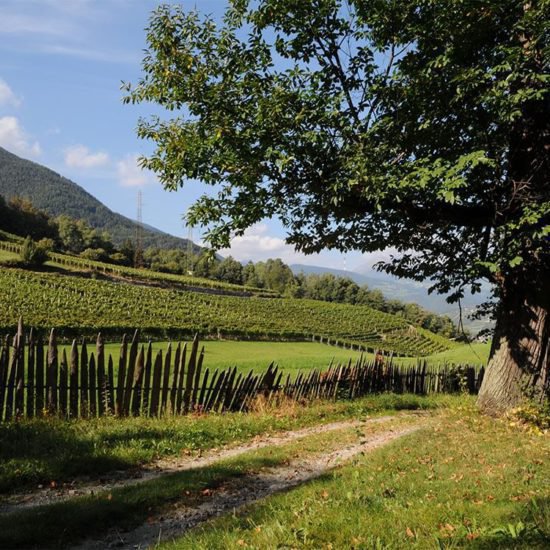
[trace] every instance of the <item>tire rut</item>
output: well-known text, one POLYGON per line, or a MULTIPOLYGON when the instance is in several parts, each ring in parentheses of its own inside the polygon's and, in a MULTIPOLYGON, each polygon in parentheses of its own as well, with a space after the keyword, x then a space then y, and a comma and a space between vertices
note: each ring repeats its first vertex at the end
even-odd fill
MULTIPOLYGON (((213 492, 205 502, 193 507, 181 507, 162 516, 151 519, 134 530, 123 533, 113 529, 102 539, 89 539, 74 547, 73 550, 97 550, 109 548, 117 548, 123 550, 142 550, 149 548, 162 541, 167 541, 183 535, 190 529, 208 520, 222 515, 230 511, 240 512, 248 505, 274 494, 289 490, 323 475, 360 454, 365 454, 383 446, 399 438, 410 434, 424 427, 425 423, 390 429, 368 437, 359 443, 350 445, 345 448, 312 457, 297 459, 283 466, 272 468, 234 480, 220 490, 213 492)), ((366 424, 364 423, 341 423, 342 429, 366 424)), ((310 430, 308 435, 319 433, 310 430)), ((373 420, 382 422, 382 418, 373 420)))
POLYGON ((363 420, 350 420, 330 423, 284 432, 279 434, 257 436, 251 441, 243 444, 206 451, 204 455, 197 457, 183 457, 162 459, 142 468, 108 474, 98 479, 90 481, 77 481, 52 488, 44 488, 37 491, 13 494, 0 500, 0 514, 4 515, 41 506, 64 501, 80 496, 92 495, 98 492, 105 491, 146 482, 160 477, 164 475, 211 465, 217 461, 236 457, 247 452, 261 449, 268 446, 282 445, 304 437, 326 433, 332 431, 381 423, 413 415, 407 414, 389 415, 363 420))

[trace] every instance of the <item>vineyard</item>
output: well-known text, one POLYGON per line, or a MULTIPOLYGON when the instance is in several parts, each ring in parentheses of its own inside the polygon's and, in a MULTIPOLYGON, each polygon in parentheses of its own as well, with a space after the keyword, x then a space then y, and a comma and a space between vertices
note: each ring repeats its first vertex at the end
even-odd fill
MULTIPOLYGON (((271 290, 233 284, 205 278, 152 271, 148 269, 141 269, 102 262, 65 254, 49 252, 50 260, 47 264, 64 268, 69 270, 93 272, 118 278, 154 283, 189 289, 215 291, 222 293, 240 295, 255 295, 269 297, 274 297, 278 294, 271 290)), ((17 255, 21 252, 21 246, 22 238, 0 231, 0 238, 5 239, 0 241, 0 250, 17 255)))
POLYGON ((21 315, 29 325, 45 330, 53 326, 57 327, 61 336, 69 337, 76 334, 90 334, 101 330, 105 337, 115 337, 138 328, 145 336, 157 338, 177 338, 196 333, 206 338, 223 338, 285 340, 313 340, 334 343, 371 351, 377 349, 408 356, 423 356, 447 349, 453 345, 450 341, 420 328, 413 327, 401 318, 363 306, 354 306, 307 300, 231 296, 152 287, 50 273, 6 268, 0 270, 0 332, 13 331, 21 315))

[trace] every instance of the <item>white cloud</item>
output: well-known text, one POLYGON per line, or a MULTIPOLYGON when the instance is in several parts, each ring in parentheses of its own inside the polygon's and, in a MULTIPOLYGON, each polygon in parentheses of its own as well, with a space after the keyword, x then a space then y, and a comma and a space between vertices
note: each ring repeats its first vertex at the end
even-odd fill
POLYGON ((230 255, 242 262, 254 261, 252 262, 264 261, 270 258, 279 258, 288 265, 297 264, 316 266, 322 266, 330 268, 345 270, 361 261, 362 271, 371 271, 370 266, 380 260, 387 260, 391 251, 389 250, 363 254, 353 251, 348 254, 343 254, 336 251, 330 251, 326 250, 316 254, 307 255, 296 251, 292 245, 286 243, 283 238, 270 235, 270 229, 265 223, 259 223, 246 230, 243 236, 234 237, 231 242, 231 247, 218 252, 223 256, 230 255))
POLYGON ((72 37, 77 30, 70 22, 54 17, 49 17, 42 14, 32 15, 10 12, 5 9, 0 9, 0 34, 23 35, 36 35, 64 37, 72 37))
POLYGON ((92 168, 104 166, 108 164, 110 159, 108 153, 102 152, 92 153, 85 145, 75 145, 65 149, 65 164, 70 167, 79 168, 92 168))
POLYGON ((154 182, 154 177, 152 173, 141 168, 138 164, 139 155, 135 154, 129 154, 117 163, 117 170, 118 180, 121 185, 129 187, 137 187, 146 185, 154 182))
POLYGON ((316 263, 314 259, 318 256, 307 256, 301 253, 296 252, 292 246, 286 243, 284 239, 267 234, 270 230, 266 224, 261 223, 253 226, 244 232, 243 236, 234 237, 231 242, 231 248, 220 250, 220 254, 224 256, 231 255, 239 261, 262 261, 272 258, 280 258, 286 263, 316 263))
POLYGON ((62 55, 95 61, 126 64, 135 64, 140 62, 141 58, 140 53, 108 50, 100 50, 92 48, 87 48, 59 45, 48 44, 41 47, 41 52, 51 54, 62 55))
POLYGON ((4 80, 0 78, 0 106, 5 105, 17 107, 21 104, 21 100, 19 99, 4 80))
POLYGON ((18 119, 12 116, 0 117, 0 146, 1 146, 17 154, 33 157, 38 157, 42 153, 41 148, 38 142, 31 139, 21 126, 18 119))

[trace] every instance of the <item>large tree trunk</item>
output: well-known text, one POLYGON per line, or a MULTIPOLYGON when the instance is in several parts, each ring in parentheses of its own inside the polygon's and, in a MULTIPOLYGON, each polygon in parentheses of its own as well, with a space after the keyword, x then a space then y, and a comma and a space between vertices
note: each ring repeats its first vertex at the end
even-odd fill
POLYGON ((546 272, 538 277, 533 277, 527 280, 523 277, 504 283, 502 295, 489 362, 479 394, 478 405, 486 413, 498 415, 528 400, 543 401, 549 397, 550 385, 550 275, 546 272))

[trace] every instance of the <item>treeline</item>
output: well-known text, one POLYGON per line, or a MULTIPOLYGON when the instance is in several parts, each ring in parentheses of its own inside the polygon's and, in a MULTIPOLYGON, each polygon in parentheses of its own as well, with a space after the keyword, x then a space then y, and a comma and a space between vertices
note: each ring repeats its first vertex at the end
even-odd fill
POLYGON ((0 195, 0 230, 20 236, 27 237, 26 250, 32 246, 29 239, 35 244, 35 248, 41 252, 33 261, 33 257, 23 258, 28 263, 39 263, 40 258, 43 262, 47 257, 47 251, 57 251, 81 256, 88 259, 130 265, 133 261, 133 247, 117 249, 113 243, 109 234, 93 228, 83 220, 75 220, 66 215, 62 215, 56 218, 52 218, 42 211, 38 209, 28 200, 16 197, 7 201, 0 195))

